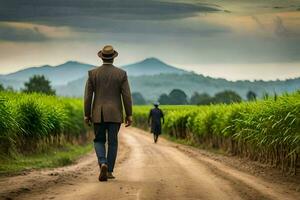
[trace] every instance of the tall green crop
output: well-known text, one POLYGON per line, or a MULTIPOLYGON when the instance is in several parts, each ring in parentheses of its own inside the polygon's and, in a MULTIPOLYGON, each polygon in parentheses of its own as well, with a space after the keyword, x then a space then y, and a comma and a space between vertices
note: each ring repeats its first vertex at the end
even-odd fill
MULTIPOLYGON (((279 167, 283 170, 294 174, 299 166, 300 142, 300 92, 294 94, 281 96, 274 99, 270 98, 262 101, 252 102, 246 102, 238 104, 224 105, 200 106, 161 106, 162 110, 165 111, 165 123, 163 129, 165 133, 180 138, 184 138, 190 140, 195 143, 201 143, 216 148, 221 148, 230 153, 273 165, 279 167)), ((149 111, 150 107, 145 107, 134 106, 134 113, 136 114, 135 125, 144 128, 145 126, 145 119, 149 111)))
POLYGON ((39 94, 24 94, 0 92, 0 99, 0 148, 2 157, 16 153, 29 153, 39 151, 50 146, 55 146, 64 144, 66 142, 71 142, 86 134, 85 127, 83 123, 83 108, 82 101, 78 99, 64 98, 39 94))

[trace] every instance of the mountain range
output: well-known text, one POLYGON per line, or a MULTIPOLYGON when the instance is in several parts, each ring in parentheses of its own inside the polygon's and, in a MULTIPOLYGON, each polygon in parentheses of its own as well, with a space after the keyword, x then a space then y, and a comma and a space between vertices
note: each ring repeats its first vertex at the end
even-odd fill
MULTIPOLYGON (((4 75, 0 75, 0 83, 11 86, 17 89, 23 86, 23 83, 27 81, 34 75, 43 75, 51 82, 54 87, 68 84, 70 82, 77 80, 86 76, 87 72, 95 67, 95 66, 88 64, 78 62, 74 61, 69 61, 65 63, 57 66, 46 65, 38 67, 30 67, 10 74, 4 75)), ((151 75, 155 75, 163 73, 173 73, 180 74, 187 73, 186 71, 173 67, 155 58, 148 58, 144 60, 130 65, 123 66, 122 68, 127 71, 128 75, 130 76, 151 75)))
MULTIPOLYGON (((173 88, 182 89, 190 97, 195 91, 200 93, 205 92, 211 95, 224 90, 231 90, 235 91, 245 98, 248 91, 251 90, 255 92, 258 96, 262 96, 265 93, 275 93, 279 94, 285 92, 291 92, 300 89, 300 78, 291 79, 282 81, 281 80, 271 81, 250 81, 246 80, 242 81, 229 81, 225 79, 215 78, 205 76, 186 71, 172 66, 163 62, 156 58, 146 58, 148 59, 132 64, 120 67, 126 70, 129 77, 132 92, 140 92, 147 100, 154 101, 163 93, 169 93, 173 88)), ((10 86, 18 90, 23 87, 24 82, 29 80, 27 79, 36 74, 44 75, 50 80, 58 95, 67 96, 73 96, 78 97, 82 96, 86 79, 87 71, 92 69, 96 66, 72 61, 56 66, 51 66, 47 65, 39 67, 32 67, 13 73, 6 75, 0 75, 0 81, 5 87, 10 86)))

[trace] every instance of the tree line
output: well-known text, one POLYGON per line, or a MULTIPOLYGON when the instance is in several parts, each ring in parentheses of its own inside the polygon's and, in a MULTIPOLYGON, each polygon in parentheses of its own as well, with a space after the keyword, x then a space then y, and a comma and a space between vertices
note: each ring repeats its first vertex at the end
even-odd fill
MULTIPOLYGON (((204 93, 194 92, 194 94, 189 98, 183 90, 178 89, 174 89, 168 94, 164 93, 159 96, 158 101, 161 105, 185 105, 189 104, 194 105, 203 105, 218 104, 223 103, 225 104, 238 103, 243 101, 242 97, 237 93, 235 91, 229 90, 222 91, 217 93, 213 96, 208 95, 210 94, 204 93)), ((138 92, 134 92, 132 95, 134 104, 137 105, 143 105, 147 104, 147 102, 144 98, 142 94, 138 92)), ((247 99, 248 101, 252 101, 256 100, 257 96, 256 93, 250 90, 247 94, 247 99)))

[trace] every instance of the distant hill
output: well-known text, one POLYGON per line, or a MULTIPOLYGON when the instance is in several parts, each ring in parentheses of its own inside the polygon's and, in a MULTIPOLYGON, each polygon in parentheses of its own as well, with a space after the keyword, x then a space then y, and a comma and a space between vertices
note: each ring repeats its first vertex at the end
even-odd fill
POLYGON ((150 75, 165 74, 179 74, 188 73, 187 71, 180 69, 177 68, 169 65, 156 58, 148 58, 144 60, 143 61, 128 65, 122 67, 122 69, 126 70, 128 74, 128 75, 133 76, 150 75))
MULTIPOLYGON (((27 82, 31 76, 36 75, 44 75, 51 81, 52 85, 57 86, 65 85, 70 82, 77 80, 86 76, 88 71, 95 67, 93 65, 72 61, 70 61, 63 64, 56 66, 52 66, 46 65, 39 67, 32 67, 22 70, 6 75, 0 75, 0 83, 6 86, 11 86, 16 89, 20 89, 23 85, 26 80, 27 82)), ((150 75, 165 73, 178 73, 176 74, 189 73, 183 70, 173 67, 163 62, 156 58, 148 58, 143 61, 121 67, 126 70, 129 76, 150 75)))
POLYGON ((229 81, 225 79, 218 79, 196 74, 160 74, 162 75, 147 76, 131 77, 130 80, 132 91, 142 93, 146 99, 157 100, 158 96, 164 93, 168 93, 175 88, 183 90, 190 97, 194 92, 205 93, 203 92, 213 95, 218 92, 226 90, 232 90, 238 93, 242 98, 246 99, 246 95, 249 90, 254 91, 258 96, 262 97, 264 93, 269 93, 271 96, 275 93, 280 94, 286 92, 293 92, 300 89, 300 78, 283 81, 229 81))
POLYGON ((5 82, 10 81, 10 85, 13 84, 13 87, 18 88, 20 87, 20 82, 22 86, 25 81, 28 81, 31 76, 36 75, 44 75, 51 81, 52 85, 62 85, 66 84, 71 81, 76 80, 82 77, 86 74, 88 70, 92 69, 94 66, 87 64, 77 62, 73 61, 70 61, 63 64, 56 66, 51 66, 47 65, 39 67, 33 67, 24 69, 17 72, 6 75, 4 75, 0 76, 0 82, 4 82, 5 86, 9 84, 5 82), (14 84, 15 81, 15 86, 14 84))
MULTIPOLYGON (((196 74, 191 73, 187 74, 164 74, 141 76, 133 76, 129 77, 130 84, 132 92, 139 92, 148 100, 154 101, 163 93, 169 93, 172 89, 176 88, 181 89, 186 92, 189 97, 196 91, 200 93, 205 92, 211 95, 224 90, 233 90, 238 93, 245 99, 248 91, 251 90, 260 96, 267 92, 272 95, 273 95, 275 91, 278 95, 284 92, 292 92, 300 89, 300 78, 287 80, 283 81, 235 81, 229 81, 225 79, 217 79, 196 74)), ((57 91, 59 95, 76 96, 81 96, 83 95, 86 78, 82 78, 75 81, 70 82, 68 85, 57 87, 57 91)))
MULTIPOLYGON (((128 73, 132 92, 139 92, 148 100, 155 100, 163 93, 169 93, 173 88, 183 89, 189 97, 196 91, 200 93, 205 92, 213 96, 217 92, 227 89, 233 90, 239 93, 244 99, 249 90, 256 92, 260 97, 265 93, 273 94, 275 91, 278 95, 284 92, 291 92, 300 89, 300 78, 293 79, 282 81, 276 80, 278 81, 229 81, 225 79, 220 79, 208 77, 183 70, 169 65, 155 58, 148 58, 143 61, 121 67, 128 73)), ((57 91, 57 95, 68 96, 74 96, 79 97, 83 95, 83 92, 87 75, 87 71, 95 67, 91 65, 72 61, 53 67, 48 65, 40 67, 29 68, 7 75, 0 75, 0 82, 6 86, 12 86, 17 89, 23 87, 24 82, 28 80, 33 74, 43 74, 50 80, 57 91)))

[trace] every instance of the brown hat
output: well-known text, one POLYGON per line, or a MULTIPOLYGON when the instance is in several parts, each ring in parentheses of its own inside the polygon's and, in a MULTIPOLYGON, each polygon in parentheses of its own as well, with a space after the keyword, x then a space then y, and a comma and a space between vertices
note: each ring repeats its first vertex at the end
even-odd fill
POLYGON ((103 49, 98 52, 98 56, 103 59, 112 59, 118 56, 118 52, 114 50, 114 49, 111 45, 107 45, 103 47, 103 49))

